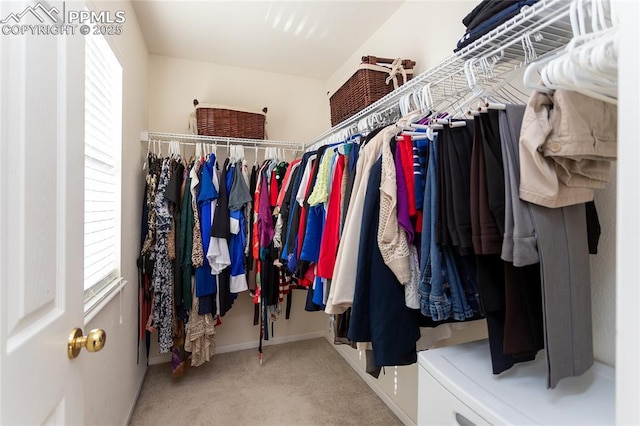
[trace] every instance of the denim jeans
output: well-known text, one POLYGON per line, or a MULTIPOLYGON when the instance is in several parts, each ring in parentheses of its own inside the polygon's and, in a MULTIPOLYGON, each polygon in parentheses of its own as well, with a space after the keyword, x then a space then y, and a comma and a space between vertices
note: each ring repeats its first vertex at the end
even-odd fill
POLYGON ((437 135, 429 145, 430 150, 423 208, 423 228, 421 250, 421 277, 419 287, 420 308, 423 315, 430 317, 435 321, 442 321, 451 318, 461 321, 473 316, 473 312, 466 299, 465 293, 458 272, 454 256, 450 249, 443 250, 436 242, 435 235, 437 211, 437 192, 436 171, 438 155, 438 142, 437 135))
POLYGON ((434 200, 436 199, 435 184, 436 150, 435 146, 437 139, 437 134, 433 140, 429 142, 429 158, 425 182, 425 192, 423 202, 423 230, 421 238, 421 245, 420 268, 421 274, 418 289, 421 313, 426 316, 431 317, 429 306, 429 296, 431 289, 432 266, 431 265, 431 246, 432 236, 434 229, 432 229, 435 222, 431 217, 434 214, 435 206, 434 200))

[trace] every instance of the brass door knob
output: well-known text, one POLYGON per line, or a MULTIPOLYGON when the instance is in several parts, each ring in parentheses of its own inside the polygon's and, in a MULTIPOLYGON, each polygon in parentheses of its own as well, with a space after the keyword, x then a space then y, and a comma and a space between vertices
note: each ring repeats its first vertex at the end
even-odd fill
POLYGON ((101 329, 94 329, 89 332, 87 336, 83 336, 82 328, 74 328, 69 336, 68 345, 68 355, 70 359, 76 358, 79 354, 82 348, 86 348, 90 352, 96 352, 101 350, 106 343, 106 332, 101 329))

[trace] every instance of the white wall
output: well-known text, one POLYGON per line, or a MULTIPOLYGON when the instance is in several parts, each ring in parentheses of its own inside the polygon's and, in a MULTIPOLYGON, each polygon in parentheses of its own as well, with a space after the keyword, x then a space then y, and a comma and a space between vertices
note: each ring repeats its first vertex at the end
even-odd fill
POLYGON ((151 55, 149 59, 149 130, 167 132, 187 133, 187 116, 193 110, 192 101, 195 97, 201 102, 220 104, 260 111, 264 106, 268 107, 267 120, 267 132, 270 139, 300 142, 305 142, 322 131, 329 124, 328 101, 324 94, 324 83, 319 80, 244 68, 151 55))
POLYGON ((619 183, 618 187, 620 195, 617 200, 617 223, 618 227, 617 256, 618 273, 616 278, 617 302, 616 333, 616 424, 640 425, 640 365, 637 361, 640 357, 640 312, 640 287, 638 283, 638 239, 640 235, 640 201, 638 197, 638 189, 640 185, 640 147, 638 140, 640 125, 637 114, 640 107, 639 61, 640 41, 640 3, 633 1, 618 2, 618 13, 621 18, 619 68, 618 163, 619 183))
POLYGON ((112 38, 118 51, 117 55, 123 68, 123 119, 122 176, 121 265, 122 275, 129 282, 121 294, 117 296, 89 323, 85 325, 85 329, 102 328, 107 332, 107 344, 101 352, 78 358, 83 365, 85 381, 85 423, 95 425, 125 424, 135 401, 146 371, 146 363, 143 353, 140 364, 136 364, 137 322, 137 273, 136 260, 138 256, 143 180, 141 164, 142 149, 139 139, 139 131, 147 128, 147 49, 139 28, 135 14, 130 2, 110 1, 95 1, 93 7, 97 10, 124 10, 126 15, 123 34, 112 38))
POLYGON ((617 188, 616 164, 612 165, 612 177, 606 189, 596 191, 594 200, 597 208, 602 231, 597 255, 591 256, 592 306, 593 335, 594 343, 594 356, 596 360, 611 366, 615 366, 616 347, 615 342, 616 296, 616 209, 617 188))
POLYGON ((457 41, 466 32, 461 20, 480 0, 421 0, 419 1, 409 1, 402 4, 392 16, 358 49, 353 54, 326 82, 326 90, 331 95, 356 71, 362 56, 371 55, 379 57, 411 59, 416 61, 415 75, 423 72, 438 64, 441 60, 453 54, 457 41))

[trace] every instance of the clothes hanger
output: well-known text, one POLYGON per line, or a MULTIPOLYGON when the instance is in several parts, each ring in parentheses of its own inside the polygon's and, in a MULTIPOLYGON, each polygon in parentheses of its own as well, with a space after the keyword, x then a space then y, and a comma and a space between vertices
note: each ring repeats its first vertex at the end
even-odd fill
POLYGON ((151 139, 149 138, 147 142, 148 142, 147 147, 147 153, 145 157, 145 159, 143 163, 143 171, 147 169, 151 145, 151 139))
POLYGON ((408 115, 411 111, 411 93, 408 93, 400 98, 399 103, 399 105, 402 116, 404 116, 408 115))
POLYGON ((574 37, 569 43, 561 55, 554 57, 540 69, 540 76, 545 86, 550 89, 569 89, 606 102, 617 103, 617 27, 610 28, 574 37))
POLYGON ((171 158, 174 159, 178 158, 179 156, 179 150, 178 143, 176 140, 172 140, 170 143, 171 153, 171 158))

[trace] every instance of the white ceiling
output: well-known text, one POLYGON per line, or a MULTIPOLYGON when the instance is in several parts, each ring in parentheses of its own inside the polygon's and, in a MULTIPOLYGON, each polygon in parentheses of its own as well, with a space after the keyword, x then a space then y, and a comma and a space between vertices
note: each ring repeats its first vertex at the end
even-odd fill
POLYGON ((401 4, 403 0, 380 1, 222 1, 132 1, 150 54, 237 66, 326 80, 381 26, 401 4))

